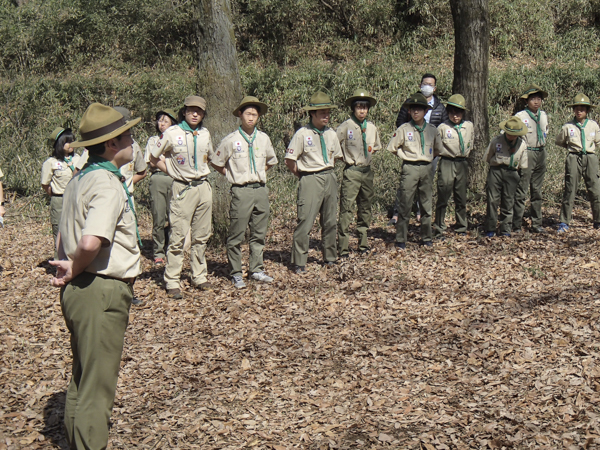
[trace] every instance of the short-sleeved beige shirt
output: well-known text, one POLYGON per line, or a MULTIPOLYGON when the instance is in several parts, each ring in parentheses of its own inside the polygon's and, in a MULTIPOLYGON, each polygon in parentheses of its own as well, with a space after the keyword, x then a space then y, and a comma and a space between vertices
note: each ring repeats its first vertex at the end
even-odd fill
MULTIPOLYGON (((575 153, 579 153, 583 151, 581 136, 581 130, 577 126, 575 120, 564 125, 556 138, 556 145, 569 149, 569 152, 575 153)), ((596 146, 600 144, 600 128, 596 122, 588 119, 588 121, 584 129, 585 133, 586 153, 596 153, 596 146)))
POLYGON ((42 164, 41 183, 43 186, 50 185, 53 195, 63 195, 67 185, 73 176, 73 172, 80 156, 74 155, 70 163, 63 161, 61 161, 54 157, 49 158, 42 164))
POLYGON ((492 166, 507 166, 516 169, 524 169, 528 168, 527 144, 523 138, 519 137, 516 145, 516 149, 515 153, 511 155, 510 151, 510 147, 504 134, 500 134, 491 141, 487 149, 484 159, 492 166))
POLYGON ((285 159, 293 160, 297 162, 297 167, 299 172, 316 172, 334 167, 335 159, 342 159, 343 155, 336 132, 330 128, 326 127, 323 135, 325 143, 328 162, 325 162, 322 151, 319 134, 307 125, 300 128, 293 136, 286 152, 285 159))
POLYGON ((84 148, 76 164, 75 165, 76 170, 80 171, 85 165, 87 162, 89 154, 88 150, 84 148))
POLYGON ((96 257, 84 271, 121 279, 135 277, 141 273, 140 252, 137 241, 135 215, 129 206, 123 185, 117 177, 104 169, 99 169, 75 177, 65 190, 61 219, 59 228, 64 251, 68 258, 72 260, 79 242, 84 235, 91 235, 105 239, 109 244, 101 249, 96 257))
POLYGON ((549 124, 547 115, 545 111, 539 111, 539 122, 544 139, 543 142, 538 141, 537 128, 536 120, 532 118, 525 109, 517 113, 516 117, 520 118, 527 127, 528 131, 527 135, 523 136, 528 147, 538 148, 546 146, 546 138, 548 134, 549 124))
POLYGON ((132 161, 122 167, 120 170, 125 179, 129 191, 131 194, 134 190, 133 178, 135 174, 143 172, 146 170, 146 163, 141 148, 138 143, 134 139, 133 146, 133 157, 132 161))
POLYGON ((435 126, 427 123, 424 130, 425 144, 424 148, 422 147, 420 134, 410 121, 398 127, 388 145, 387 150, 401 158, 404 161, 416 162, 421 161, 429 162, 442 151, 442 147, 441 140, 438 134, 435 126))
POLYGON ((366 133, 367 155, 365 159, 364 147, 361 128, 351 117, 337 128, 337 136, 342 150, 344 162, 349 165, 364 166, 370 166, 373 153, 381 149, 381 143, 378 128, 371 122, 367 121, 366 133))
POLYGON ((474 127, 472 122, 468 121, 463 121, 460 125, 460 133, 463 139, 464 147, 464 153, 461 152, 459 134, 459 129, 457 129, 455 124, 448 120, 438 126, 437 130, 441 140, 442 148, 439 155, 444 157, 457 158, 467 157, 472 149, 474 140, 474 127))
POLYGON ((4 176, 2 171, 0 168, 0 178, 4 178, 2 177, 4 176))
POLYGON ((253 171, 250 164, 250 158, 248 144, 241 134, 239 129, 224 138, 215 152, 210 151, 209 158, 211 163, 219 167, 226 167, 226 176, 228 181, 235 185, 243 185, 251 183, 266 183, 267 178, 266 173, 266 166, 274 166, 278 161, 270 139, 267 134, 259 130, 256 130, 256 136, 253 142, 253 149, 256 171, 253 171))
POLYGON ((196 131, 197 135, 196 152, 197 160, 195 169, 194 156, 194 133, 184 130, 178 125, 174 125, 170 127, 161 135, 156 143, 156 147, 151 150, 151 154, 156 158, 160 157, 161 153, 165 155, 166 161, 167 172, 173 179, 185 182, 194 181, 206 176, 210 173, 209 163, 209 154, 213 149, 210 133, 204 126, 196 131))
POLYGON ((149 171, 152 173, 158 172, 161 170, 156 167, 151 167, 150 164, 150 156, 153 149, 156 148, 156 144, 159 140, 159 136, 153 136, 148 139, 148 141, 145 150, 144 159, 149 171))

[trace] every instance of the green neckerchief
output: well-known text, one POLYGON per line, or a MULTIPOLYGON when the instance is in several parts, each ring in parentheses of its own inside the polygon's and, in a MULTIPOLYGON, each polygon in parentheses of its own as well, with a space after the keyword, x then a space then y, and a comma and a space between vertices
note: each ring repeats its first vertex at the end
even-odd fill
POLYGON ((71 170, 73 173, 75 170, 75 169, 72 163, 73 157, 73 155, 69 155, 71 156, 64 156, 64 161, 71 170))
POLYGON ((368 157, 368 150, 366 133, 367 129, 367 122, 365 118, 362 122, 359 122, 358 120, 353 113, 351 116, 352 120, 360 127, 362 136, 363 145, 364 151, 364 156, 366 160, 368 157))
POLYGON ((421 127, 420 127, 411 119, 410 123, 419 133, 421 142, 422 154, 425 155, 425 140, 424 131, 426 127, 427 123, 425 121, 421 127))
POLYGON ((325 128, 321 131, 316 128, 312 123, 310 120, 309 124, 310 128, 316 132, 319 135, 321 148, 324 162, 328 164, 327 150, 324 138, 324 134, 325 128))
POLYGON ((510 157, 509 167, 515 167, 514 162, 514 155, 516 151, 516 147, 519 139, 518 136, 512 143, 507 137, 505 133, 504 136, 506 142, 509 147, 510 157))
POLYGON ((256 173, 256 164, 255 160, 253 147, 253 143, 257 135, 257 130, 255 127, 251 138, 252 139, 248 139, 247 134, 243 130, 241 126, 238 129, 239 132, 248 145, 250 163, 250 167, 251 173, 256 173))
POLYGON ((538 110, 537 114, 535 114, 527 107, 526 106, 525 110, 528 114, 535 122, 536 123, 537 139, 539 146, 541 147, 545 145, 545 138, 541 128, 540 122, 541 116, 541 110, 538 109, 538 110))
POLYGON ((582 148, 582 152, 584 155, 587 154, 586 148, 585 133, 585 128, 588 122, 588 119, 586 118, 582 126, 577 120, 578 119, 574 119, 575 125, 580 129, 582 148))
POLYGON ((183 129, 184 131, 188 131, 193 133, 194 149, 194 168, 197 172, 197 136, 199 128, 193 129, 190 126, 186 121, 182 121, 179 125, 179 127, 183 129))
POLYGON ((136 234, 140 248, 143 248, 142 242, 140 236, 138 227, 137 214, 136 214, 132 199, 132 195, 129 191, 120 170, 111 162, 99 156, 90 154, 86 164, 80 173, 79 178, 88 173, 95 170, 102 169, 106 170, 116 176, 122 184, 123 187, 127 196, 127 201, 130 208, 134 215, 136 227, 136 234))
POLYGON ((456 124, 453 126, 454 128, 457 132, 459 138, 459 142, 461 153, 463 156, 465 153, 465 147, 463 138, 461 132, 461 131, 463 123, 461 120, 461 123, 457 125, 456 124))

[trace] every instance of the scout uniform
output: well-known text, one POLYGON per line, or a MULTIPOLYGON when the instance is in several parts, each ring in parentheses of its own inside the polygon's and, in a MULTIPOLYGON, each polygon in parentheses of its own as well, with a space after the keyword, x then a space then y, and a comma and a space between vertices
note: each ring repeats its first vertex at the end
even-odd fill
MULTIPOLYGON (((193 131, 185 120, 179 124, 171 126, 159 138, 151 152, 152 157, 158 158, 164 153, 167 172, 173 179, 169 220, 171 229, 164 277, 167 290, 178 289, 184 254, 183 246, 186 235, 191 227, 191 256, 192 284, 197 287, 203 287, 207 282, 207 268, 205 253, 207 243, 212 231, 212 189, 207 179, 209 174, 208 155, 213 149, 210 133, 201 123, 197 129, 193 131)), ((185 99, 184 106, 197 106, 206 112, 206 102, 204 98, 196 96, 190 96, 185 99)))
MULTIPOLYGON (((42 165, 41 182, 43 186, 50 186, 52 192, 50 202, 50 217, 55 243, 57 238, 63 203, 63 195, 66 187, 72 177, 79 159, 78 155, 73 154, 65 157, 63 161, 53 157, 48 158, 42 165)), ((66 130, 61 127, 57 127, 49 137, 49 141, 52 146, 66 130)))
MULTIPOLYGON (((474 139, 474 128, 472 122, 464 120, 458 125, 448 119, 438 127, 437 131, 441 141, 440 159, 437 184, 437 198, 435 220, 433 227, 435 236, 442 235, 446 228, 445 219, 447 206, 450 198, 454 193, 456 233, 463 234, 467 232, 468 225, 466 208, 467 200, 467 187, 469 168, 467 159, 472 148, 474 139)), ((447 105, 464 111, 468 111, 465 106, 465 98, 459 94, 455 94, 448 100, 447 105)))
MULTIPOLYGON (((322 230, 323 252, 324 262, 333 264, 337 260, 336 243, 337 178, 334 172, 334 161, 343 157, 341 147, 335 131, 326 126, 323 131, 316 130, 312 124, 312 118, 309 118, 309 123, 298 130, 293 136, 287 149, 285 159, 295 161, 299 174, 299 181, 297 199, 297 224, 293 237, 293 243, 291 261, 298 269, 302 270, 306 264, 309 250, 309 233, 319 212, 322 230)), ((307 112, 325 109, 336 109, 328 95, 320 91, 312 95, 309 104, 302 109, 307 112)))
POLYGON ((518 136, 514 143, 509 142, 505 134, 500 134, 491 141, 483 159, 491 165, 488 173, 486 186, 487 202, 487 207, 485 223, 485 229, 487 237, 494 237, 498 223, 498 206, 500 206, 500 222, 498 233, 503 236, 510 236, 515 195, 520 179, 519 171, 528 168, 527 143, 521 136, 527 135, 527 126, 518 118, 514 116, 500 124, 500 128, 510 135, 518 136))
POLYGON ((138 143, 134 140, 133 147, 133 160, 121 168, 121 174, 125 177, 125 181, 130 192, 132 194, 134 190, 134 186, 133 179, 134 175, 146 171, 147 165, 142 150, 138 143))
MULTIPOLYGON (((89 165, 67 186, 64 195, 64 207, 60 225, 61 252, 71 261, 75 257, 79 242, 84 236, 95 236, 105 243, 91 263, 61 289, 61 308, 70 333, 73 358, 72 378, 67 392, 64 418, 67 438, 71 448, 107 448, 109 423, 116 389, 125 333, 132 296, 132 280, 141 273, 136 217, 128 192, 120 180, 120 174, 113 163, 92 154, 89 165)), ((140 118, 126 123, 122 115, 110 107, 95 103, 86 110, 80 125, 81 142, 72 142, 71 147, 90 146, 103 143, 122 134, 139 122, 140 118)), ((65 261, 57 261, 54 265, 59 265, 65 261)))
MULTIPOLYGON (((4 194, 2 186, 2 181, 1 181, 4 176, 2 171, 0 168, 0 218, 2 218, 4 214, 4 207, 5 203, 4 198, 4 194)), ((0 220, 0 225, 4 226, 3 225, 3 221, 1 220, 0 220)))
MULTIPOLYGON (((574 119, 563 126, 556 138, 556 145, 566 148, 569 152, 565 162, 564 190, 560 216, 559 232, 567 231, 572 217, 572 211, 579 180, 582 176, 585 182, 592 210, 594 228, 600 228, 600 198, 599 165, 596 149, 600 141, 600 128, 596 122, 586 118, 583 124, 574 119)), ((591 104, 589 98, 582 94, 577 94, 573 103, 568 107, 587 106, 589 110, 597 106, 591 104)))
MULTIPOLYGON (((528 167, 521 170, 521 179, 516 193, 514 207, 512 229, 516 231, 521 229, 528 189, 531 193, 531 208, 532 228, 533 232, 542 232, 542 187, 546 171, 546 163, 547 153, 545 147, 549 127, 547 113, 541 109, 535 114, 526 108, 515 115, 527 126, 527 133, 523 138, 527 142, 528 167)), ((536 94, 541 95, 544 100, 549 95, 536 85, 530 85, 520 99, 527 100, 529 96, 536 94)))
MULTIPOLYGON (((419 127, 412 120, 398 127, 386 149, 392 153, 397 155, 403 162, 400 184, 397 195, 397 201, 399 208, 396 229, 396 245, 400 248, 405 248, 411 209, 415 196, 418 192, 418 200, 421 206, 421 225, 420 229, 422 241, 426 245, 431 245, 432 234, 431 223, 432 195, 432 186, 431 167, 433 159, 442 149, 441 141, 434 126, 425 122, 419 127)), ((419 106, 427 110, 431 108, 422 94, 418 93, 413 95, 405 102, 405 106, 419 106)))
MULTIPOLYGON (((149 188, 151 204, 151 210, 153 221, 152 237, 153 241, 153 254, 155 263, 163 262, 166 257, 166 248, 167 232, 165 225, 168 219, 169 205, 173 180, 170 176, 156 167, 152 167, 148 165, 150 176, 149 188)), ((150 161, 150 155, 153 149, 156 149, 156 145, 159 140, 159 136, 154 136, 149 138, 145 151, 144 159, 147 165, 150 161)), ((166 114, 172 119, 173 123, 177 123, 177 115, 172 109, 166 109, 158 112, 156 115, 157 120, 161 115, 166 114)))
MULTIPOLYGON (((374 191, 373 184, 374 174, 370 166, 373 153, 381 149, 379 131, 373 123, 365 120, 361 124, 352 112, 352 116, 337 128, 337 135, 346 165, 344 169, 340 197, 340 211, 338 227, 338 255, 343 256, 348 256, 349 235, 348 231, 352 218, 352 209, 355 202, 357 206, 357 225, 356 229, 359 237, 359 251, 366 252, 369 248, 367 238, 367 233, 371 220, 371 208, 374 191)), ((346 100, 346 105, 352 108, 353 102, 358 101, 367 101, 372 108, 377 103, 376 99, 364 90, 360 89, 354 92, 353 96, 346 100)))
MULTIPOLYGON (((240 126, 237 130, 224 138, 215 152, 209 155, 211 162, 214 166, 226 168, 226 176, 231 185, 230 224, 227 242, 227 253, 230 269, 230 274, 239 287, 243 287, 241 244, 244 239, 246 230, 250 224, 249 248, 250 252, 249 265, 249 273, 251 277, 260 281, 274 281, 271 277, 266 276, 263 271, 263 252, 267 230, 270 206, 269 204, 266 172, 267 168, 275 165, 278 161, 270 139, 267 134, 255 128, 252 135, 247 135, 240 126)), ((239 106, 232 112, 237 118, 245 106, 252 105, 258 110, 260 117, 268 111, 268 106, 254 97, 249 96, 244 98, 239 106)))

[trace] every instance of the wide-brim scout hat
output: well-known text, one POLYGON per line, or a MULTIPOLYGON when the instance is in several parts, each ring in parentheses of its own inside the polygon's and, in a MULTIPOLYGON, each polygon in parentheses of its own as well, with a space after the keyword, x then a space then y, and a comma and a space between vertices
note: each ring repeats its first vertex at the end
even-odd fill
POLYGON ((411 106, 419 106, 424 108, 427 110, 433 109, 431 105, 429 105, 425 97, 422 93, 418 92, 418 93, 413 94, 405 101, 403 106, 407 108, 411 106))
POLYGON ((200 108, 204 111, 206 111, 206 101, 203 97, 197 96, 189 96, 185 98, 184 102, 184 106, 188 107, 193 106, 195 106, 200 108))
POLYGON ((264 103, 259 101, 256 97, 252 96, 247 96, 242 99, 240 104, 233 112, 234 116, 238 117, 240 112, 244 107, 249 106, 254 106, 257 108, 260 115, 264 115, 268 110, 268 106, 264 103))
POLYGON ((369 94, 366 90, 362 89, 356 89, 350 98, 345 101, 345 106, 352 107, 353 102, 358 101, 365 101, 369 103, 370 107, 376 106, 377 100, 369 94))
POLYGON ((155 118, 158 122, 160 116, 165 115, 169 116, 172 120, 174 124, 178 122, 177 118, 177 114, 174 110, 169 108, 165 108, 165 109, 160 110, 155 114, 155 118))
POLYGON ((446 104, 446 106, 450 106, 459 109, 466 111, 467 111, 465 98, 460 94, 453 94, 448 100, 446 104))
POLYGON ((531 95, 538 93, 542 96, 543 99, 545 99, 549 96, 547 92, 542 90, 538 85, 532 84, 530 84, 519 98, 527 100, 531 95))
POLYGON ((305 111, 312 111, 326 109, 337 109, 337 106, 331 103, 330 97, 325 93, 321 91, 317 91, 316 93, 311 96, 310 100, 308 105, 301 108, 305 111))
POLYGON ((598 106, 596 105, 591 104, 589 98, 585 95, 580 93, 576 95, 572 104, 568 105, 568 107, 581 106, 587 106, 590 108, 594 108, 598 106))
POLYGON ((521 119, 515 116, 513 116, 508 119, 500 123, 500 128, 505 131, 505 133, 515 136, 523 136, 527 134, 528 130, 526 126, 521 119))
POLYGON ((81 141, 77 141, 70 144, 70 146, 75 148, 91 146, 105 142, 120 135, 140 122, 141 117, 131 120, 127 122, 121 113, 113 108, 97 103, 92 103, 86 110, 80 122, 79 133, 81 137, 81 141))
POLYGON ((56 127, 52 132, 48 138, 48 143, 49 141, 50 146, 54 146, 55 143, 59 138, 66 130, 65 128, 61 127, 56 127))

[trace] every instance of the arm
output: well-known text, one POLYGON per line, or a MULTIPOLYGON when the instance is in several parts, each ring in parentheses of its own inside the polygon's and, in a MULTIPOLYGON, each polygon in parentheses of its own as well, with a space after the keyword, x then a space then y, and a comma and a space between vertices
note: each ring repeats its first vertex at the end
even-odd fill
POLYGON ((556 145, 562 147, 567 148, 568 146, 568 130, 567 128, 563 126, 563 127, 556 137, 555 141, 556 145))
POLYGON ((0 217, 3 217, 5 213, 5 209, 2 203, 4 203, 4 198, 2 182, 0 180, 0 217))
POLYGON ((161 158, 158 158, 151 154, 150 157, 150 164, 153 165, 162 171, 162 172, 167 173, 167 170, 165 160, 163 156, 161 154, 161 158))
POLYGON ((299 177, 299 173, 297 168, 297 164, 295 160, 287 159, 285 159, 285 163, 288 168, 292 174, 293 174, 297 177, 299 177))
POLYGON ((133 182, 134 185, 146 177, 147 172, 145 169, 144 171, 134 174, 133 179, 132 178, 133 182))
POLYGON ((211 162, 211 166, 219 173, 224 176, 226 176, 226 169, 227 168, 218 166, 211 162))
POLYGON ((46 185, 42 185, 42 188, 45 193, 50 196, 52 195, 52 190, 50 185, 48 184, 46 185))
POLYGON ((102 246, 102 238, 91 235, 84 235, 79 242, 72 260, 62 261, 49 261, 49 263, 57 268, 57 275, 51 279, 51 286, 60 287, 64 286, 88 267, 98 254, 102 246))

